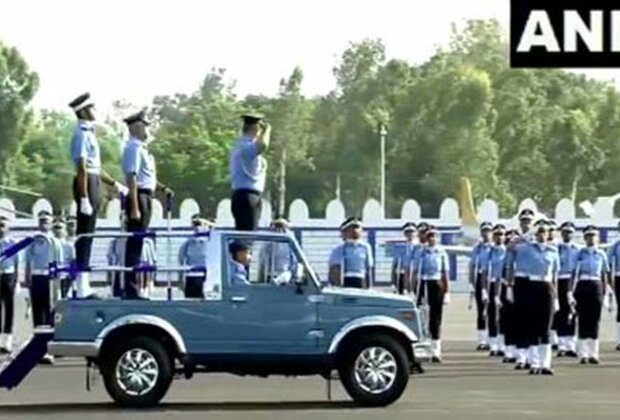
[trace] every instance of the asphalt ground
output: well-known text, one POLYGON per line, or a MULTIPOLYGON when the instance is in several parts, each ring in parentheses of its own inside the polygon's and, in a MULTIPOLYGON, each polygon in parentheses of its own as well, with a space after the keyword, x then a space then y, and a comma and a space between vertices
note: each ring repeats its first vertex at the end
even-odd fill
MULTIPOLYGON (((319 378, 242 378, 226 375, 197 375, 191 380, 176 380, 159 408, 143 411, 121 410, 112 405, 100 380, 91 392, 85 391, 85 370, 82 361, 65 359, 53 366, 36 368, 16 390, 0 392, 0 419, 11 418, 28 419, 46 417, 50 419, 143 419, 147 418, 192 419, 270 420, 285 419, 388 419, 392 420, 429 419, 620 419, 620 353, 613 350, 614 345, 611 341, 612 319, 609 313, 604 314, 602 353, 602 364, 598 366, 581 366, 573 359, 558 359, 554 360, 556 375, 552 377, 532 377, 474 350, 473 329, 474 313, 467 310, 467 297, 453 297, 453 303, 447 310, 444 333, 444 363, 440 365, 425 365, 427 373, 411 376, 407 391, 397 403, 384 409, 366 409, 354 407, 338 382, 332 382, 332 401, 327 401, 326 382, 319 378)), ((22 313, 19 325, 26 330, 22 313)))

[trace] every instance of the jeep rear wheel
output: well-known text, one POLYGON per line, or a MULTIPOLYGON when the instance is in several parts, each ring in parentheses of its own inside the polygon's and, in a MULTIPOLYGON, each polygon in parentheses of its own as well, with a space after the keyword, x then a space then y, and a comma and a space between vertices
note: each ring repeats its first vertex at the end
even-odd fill
POLYGON ((400 343, 395 339, 387 335, 375 335, 367 337, 359 337, 356 341, 352 342, 343 349, 338 368, 340 377, 343 385, 350 397, 357 403, 364 406, 386 406, 398 400, 406 388, 409 378, 407 353, 400 343))
POLYGON ((102 366, 102 374, 107 392, 118 406, 137 408, 145 408, 157 405, 167 392, 173 377, 173 361, 161 342, 146 336, 139 336, 125 341, 120 341, 114 346, 110 348, 110 354, 106 358, 102 366))

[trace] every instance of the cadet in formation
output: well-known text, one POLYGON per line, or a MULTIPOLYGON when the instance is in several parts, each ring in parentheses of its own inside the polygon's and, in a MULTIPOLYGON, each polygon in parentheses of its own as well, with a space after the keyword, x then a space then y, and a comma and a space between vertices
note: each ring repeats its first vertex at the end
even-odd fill
MULTIPOLYGON (((53 231, 54 236, 62 248, 62 260, 60 261, 63 266, 72 266, 75 261, 75 254, 74 243, 67 238, 66 222, 62 217, 58 217, 54 222, 53 231)), ((68 297, 72 287, 72 279, 70 273, 63 272, 58 277, 60 284, 61 297, 64 299, 68 297)))
MULTIPOLYGON (((18 282, 19 253, 12 257, 4 259, 0 264, 0 354, 8 354, 12 352, 13 348, 13 331, 15 300, 15 295, 18 282)), ((11 236, 8 217, 0 216, 0 253, 17 244, 17 240, 11 236)))
MULTIPOLYGON (((95 120, 94 103, 90 100, 90 95, 86 93, 73 100, 69 105, 75 113, 78 120, 71 142, 71 156, 76 172, 73 182, 73 193, 77 208, 77 234, 91 234, 95 232, 100 200, 101 181, 113 187, 120 193, 125 195, 127 188, 108 175, 102 168, 99 144, 95 132, 95 120)), ((90 262, 92 239, 87 237, 79 240, 76 244, 76 263, 79 271, 76 279, 77 297, 82 298, 96 297, 90 287, 88 270, 90 262)))
POLYGON ((341 224, 340 229, 343 234, 344 243, 336 247, 331 253, 329 260, 329 280, 330 284, 343 287, 358 288, 368 288, 373 286, 373 274, 374 260, 371 248, 369 244, 362 240, 363 228, 362 222, 357 218, 353 217, 346 220, 341 224))
POLYGON ((265 185, 267 166, 267 161, 263 156, 269 146, 271 129, 270 125, 264 122, 262 116, 249 114, 242 116, 243 122, 242 134, 231 151, 229 165, 232 188, 231 208, 237 230, 251 231, 257 229, 262 209, 262 195, 265 185))
MULTIPOLYGON (((39 233, 43 234, 47 240, 39 236, 26 251, 25 262, 25 283, 30 291, 30 298, 32 309, 32 318, 34 327, 49 326, 53 325, 51 309, 52 303, 51 301, 53 289, 53 285, 50 278, 49 267, 51 262, 62 260, 62 248, 60 244, 52 235, 52 225, 53 219, 51 214, 46 211, 41 211, 38 215, 39 229, 39 233)), ((47 364, 53 363, 53 357, 49 355, 45 355, 42 360, 42 363, 47 364)))
POLYGON ((395 291, 401 295, 406 292, 411 293, 412 291, 411 284, 406 280, 411 277, 413 266, 414 254, 419 245, 416 239, 417 233, 417 226, 413 222, 408 222, 403 226, 402 231, 405 238, 405 243, 396 249, 392 265, 392 283, 395 291))
POLYGON ((575 315, 569 303, 568 298, 572 278, 576 268, 577 255, 579 251, 580 247, 574 243, 574 235, 576 228, 573 222, 565 222, 560 226, 561 236, 561 241, 558 245, 558 250, 560 261, 557 290, 558 290, 559 310, 555 316, 555 321, 558 338, 558 350, 557 357, 577 357, 576 349, 575 324, 575 315))
POLYGON ((578 252, 576 259, 576 266, 575 273, 567 299, 576 309, 578 317, 578 351, 581 364, 599 364, 599 334, 601 315, 606 284, 610 284, 610 270, 607 255, 598 248, 598 231, 595 226, 589 226, 584 229, 584 238, 586 246, 578 252))
POLYGON ((486 269, 484 281, 488 296, 488 310, 487 308, 490 351, 489 355, 493 357, 505 357, 505 328, 500 328, 500 313, 502 306, 502 296, 504 293, 504 276, 505 250, 504 240, 505 236, 505 226, 499 224, 493 227, 493 245, 489 253, 488 260, 488 268, 486 269))
POLYGON ((490 349, 487 338, 487 307, 489 300, 488 291, 485 282, 488 273, 490 252, 493 246, 492 241, 492 225, 487 222, 483 222, 480 227, 481 241, 473 248, 470 260, 469 275, 470 293, 474 294, 476 303, 477 319, 476 323, 477 327, 477 337, 478 345, 477 350, 482 351, 486 351, 490 349))
MULTIPOLYGON (((288 284, 296 273, 297 261, 296 257, 289 244, 285 242, 277 242, 273 241, 266 244, 261 250, 259 258, 259 282, 266 283, 273 283, 281 285, 288 284)), ((277 217, 270 223, 270 230, 276 232, 289 233, 289 224, 287 220, 282 217, 277 217)))
POLYGON ((501 306, 499 310, 499 323, 500 333, 504 338, 504 353, 503 363, 516 363, 517 359, 516 337, 515 332, 517 319, 515 318, 514 301, 512 294, 512 290, 509 285, 507 279, 506 256, 507 248, 515 238, 519 236, 519 232, 515 230, 511 230, 506 232, 503 245, 496 245, 492 258, 493 275, 501 277, 500 300, 501 306))
POLYGON ((179 278, 185 298, 196 299, 204 299, 204 284, 206 280, 207 250, 208 237, 204 235, 199 235, 208 231, 212 224, 207 219, 198 214, 192 215, 192 227, 197 236, 191 237, 184 241, 179 250, 179 255, 178 257, 180 266, 201 267, 202 271, 192 271, 184 273, 180 273, 179 278))
MULTIPOLYGON (((611 274, 613 281, 616 300, 616 350, 620 352, 620 240, 617 240, 608 250, 608 259, 611 266, 611 274)), ((620 231, 620 222, 617 227, 620 231)))
POLYGON ((419 306, 428 306, 428 322, 431 341, 432 363, 441 363, 441 329, 443 310, 443 306, 449 303, 450 299, 448 278, 449 274, 449 263, 448 256, 444 249, 439 245, 438 230, 430 225, 426 231, 426 238, 427 244, 421 251, 417 260, 414 264, 416 271, 414 274, 414 284, 418 284, 422 295, 424 296, 423 301, 418 300, 419 306))

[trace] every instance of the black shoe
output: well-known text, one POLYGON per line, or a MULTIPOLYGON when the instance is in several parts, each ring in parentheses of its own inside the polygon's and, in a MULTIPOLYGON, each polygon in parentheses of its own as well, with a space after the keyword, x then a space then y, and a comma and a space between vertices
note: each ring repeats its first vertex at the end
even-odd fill
POLYGON ((516 363, 515 368, 515 370, 524 370, 526 369, 524 364, 522 363, 516 363))
POLYGON ((510 364, 515 364, 517 360, 516 358, 505 357, 503 360, 503 363, 510 364))
POLYGON ((478 351, 485 351, 486 349, 484 344, 478 344, 477 348, 475 349, 478 351))
POLYGON ((442 359, 436 356, 433 356, 431 360, 431 363, 436 364, 440 364, 442 363, 442 359))
POLYGON ((529 371, 529 375, 537 375, 541 374, 542 370, 540 369, 530 369, 529 371))
POLYGON ((1 347, 0 350, 0 355, 7 355, 11 353, 9 350, 3 347, 1 347))
POLYGON ((616 351, 620 351, 620 343, 618 345, 617 343, 616 349, 615 347, 616 351))
POLYGON ((505 352, 500 350, 501 351, 496 352, 496 356, 499 357, 505 357, 505 352))
POLYGON ((558 348, 558 344, 553 344, 552 346, 552 350, 555 351, 557 351, 559 347, 558 348))
POLYGON ((526 370, 528 370, 532 368, 530 363, 525 363, 524 368, 526 370))
POLYGON ((552 376, 554 375, 554 371, 552 369, 546 368, 544 368, 540 370, 540 374, 543 375, 548 376, 552 376))
POLYGON ((580 360, 580 364, 583 365, 587 364, 588 362, 589 361, 585 358, 581 358, 580 360))
POLYGON ((563 350, 559 350, 556 355, 556 357, 561 358, 565 357, 567 356, 567 352, 563 350))
POLYGON ((497 357, 498 355, 498 353, 494 351, 492 351, 489 353, 489 357, 497 357))
POLYGON ((591 357, 588 359, 588 363, 592 365, 598 365, 600 363, 598 359, 593 357, 591 357))
POLYGON ((578 358, 578 356, 577 352, 573 351, 574 350, 570 350, 566 352, 566 357, 573 358, 578 358))

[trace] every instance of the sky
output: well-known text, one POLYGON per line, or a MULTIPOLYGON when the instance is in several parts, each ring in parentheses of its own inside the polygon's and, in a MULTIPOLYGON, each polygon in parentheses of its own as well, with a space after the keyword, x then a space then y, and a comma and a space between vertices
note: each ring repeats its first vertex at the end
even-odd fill
MULTIPOLYGON (((419 63, 429 58, 437 46, 448 42, 452 24, 475 18, 498 18, 507 29, 509 21, 509 0, 435 0, 429 1, 379 0, 260 0, 80 0, 0 0, 0 40, 8 45, 17 47, 41 79, 41 87, 34 101, 35 107, 65 109, 68 102, 84 91, 91 92, 99 106, 106 108, 114 99, 124 99, 138 106, 147 105, 154 96, 179 92, 190 93, 197 89, 205 74, 214 67, 226 67, 228 79, 236 81, 235 91, 240 97, 249 94, 275 94, 280 79, 289 75, 296 65, 304 70, 304 93, 310 96, 329 92, 335 86, 332 71, 340 55, 350 43, 369 38, 382 38, 389 56, 419 63)), ((609 81, 620 73, 614 70, 589 70, 587 75, 609 81)))

